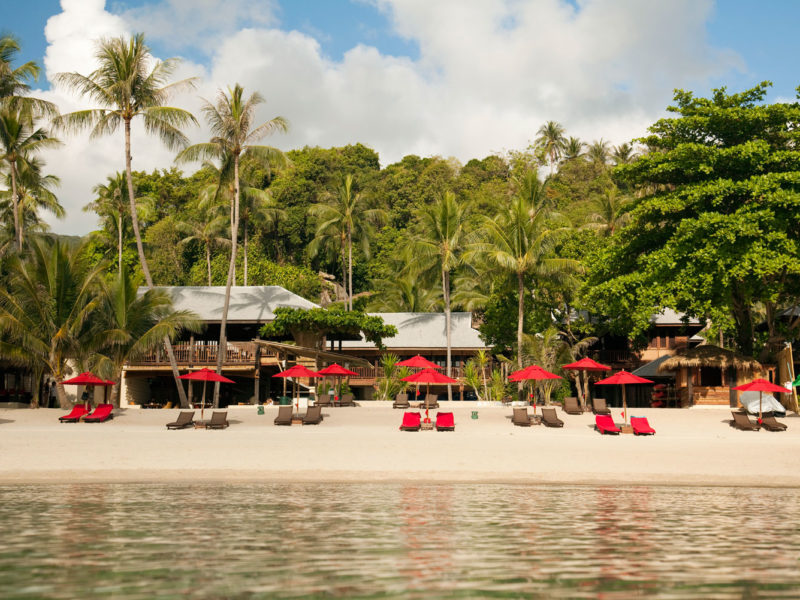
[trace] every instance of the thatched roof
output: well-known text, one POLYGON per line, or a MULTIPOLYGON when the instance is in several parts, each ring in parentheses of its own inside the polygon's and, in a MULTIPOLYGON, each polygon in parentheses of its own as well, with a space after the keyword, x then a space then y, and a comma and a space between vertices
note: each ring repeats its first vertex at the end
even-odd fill
POLYGON ((755 359, 727 349, 712 345, 701 345, 693 348, 680 350, 673 356, 661 363, 658 368, 658 372, 674 371, 681 368, 714 367, 724 368, 733 367, 738 371, 758 371, 762 369, 762 365, 755 359))

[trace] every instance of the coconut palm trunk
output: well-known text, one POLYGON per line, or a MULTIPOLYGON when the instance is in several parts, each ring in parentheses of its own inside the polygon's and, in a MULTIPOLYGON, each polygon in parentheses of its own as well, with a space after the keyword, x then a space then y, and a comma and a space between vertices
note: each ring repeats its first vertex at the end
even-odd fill
POLYGON ((118 273, 122 273, 122 263, 123 241, 122 229, 123 223, 123 215, 120 210, 118 217, 118 273))
MULTIPOLYGON (((443 268, 442 273, 443 296, 444 302, 446 334, 446 373, 448 377, 452 377, 451 368, 451 321, 450 298, 450 271, 443 268)), ((448 396, 448 401, 452 401, 452 384, 447 384, 448 396)))
MULTIPOLYGON (((227 353, 227 334, 226 330, 232 285, 235 274, 235 266, 237 254, 238 234, 239 204, 240 200, 239 195, 239 153, 234 153, 234 202, 231 227, 231 255, 226 286, 225 296, 220 328, 220 335, 216 370, 217 374, 221 374, 224 357, 227 353)), ((214 386, 213 403, 214 408, 219 408, 219 398, 220 382, 216 381, 214 386)))
POLYGON ((247 224, 245 221, 243 229, 243 285, 246 286, 248 285, 248 229, 247 224))
POLYGON ((13 212, 17 246, 18 251, 22 252, 22 236, 20 222, 20 205, 18 195, 18 189, 16 175, 16 169, 15 162, 11 161, 10 169, 12 188, 12 208, 13 212))
POLYGON ((211 259, 211 255, 210 246, 207 242, 206 247, 206 257, 207 267, 208 287, 212 286, 212 282, 211 259))
MULTIPOLYGON (((132 223, 137 246, 140 263, 148 288, 152 289, 154 285, 149 269, 143 247, 136 208, 132 177, 130 131, 131 133, 131 119, 127 117, 124 122, 126 175, 132 223)), ((169 360, 174 380, 178 391, 179 399, 182 408, 188 408, 188 400, 180 376, 171 341, 165 335, 164 344, 169 360)))
POLYGON ((352 271, 352 232, 350 227, 348 224, 347 231, 348 259, 348 310, 353 311, 353 294, 352 271))

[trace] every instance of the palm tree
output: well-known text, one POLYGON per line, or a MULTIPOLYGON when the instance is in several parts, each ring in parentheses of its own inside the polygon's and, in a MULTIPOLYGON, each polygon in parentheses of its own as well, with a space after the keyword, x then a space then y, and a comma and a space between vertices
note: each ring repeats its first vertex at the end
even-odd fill
MULTIPOLYGON (((357 238, 361 243, 363 252, 368 255, 370 239, 373 233, 372 224, 381 222, 385 217, 385 212, 381 209, 363 209, 364 198, 362 194, 354 191, 352 174, 346 174, 331 203, 319 203, 309 207, 309 214, 317 219, 316 236, 309 246, 309 253, 312 257, 317 254, 321 245, 330 240, 336 240, 341 254, 344 280, 347 273, 345 284, 348 298, 348 310, 353 310, 352 259, 353 239, 357 238)), ((330 194, 325 195, 330 198, 330 194)))
POLYGON ((550 165, 550 173, 553 174, 555 165, 562 154, 565 146, 564 127, 555 121, 548 121, 538 129, 535 141, 535 145, 546 153, 549 159, 550 165))
POLYGON ((18 252, 22 252, 23 234, 20 219, 20 211, 19 174, 21 170, 33 168, 30 162, 34 155, 39 151, 59 145, 60 141, 50 136, 45 129, 36 127, 30 115, 26 114, 24 108, 7 106, 0 111, 0 160, 7 165, 11 182, 11 197, 14 227, 18 252))
POLYGON ((546 192, 547 181, 540 183, 535 171, 529 171, 517 180, 517 191, 508 204, 493 218, 484 217, 482 232, 483 240, 472 247, 469 256, 484 256, 491 265, 515 277, 517 285, 518 301, 517 350, 518 365, 521 369, 523 365, 522 349, 524 316, 525 278, 531 276, 539 280, 562 280, 578 268, 575 260, 554 257, 554 249, 564 230, 551 228, 550 221, 553 217, 546 192))
MULTIPOLYGON (((38 238, 29 244, 29 252, 24 256, 13 256, 10 260, 9 272, 4 286, 0 286, 0 356, 15 364, 26 366, 34 373, 35 391, 43 375, 48 374, 59 382, 67 376, 67 360, 90 349, 88 324, 99 304, 96 288, 105 267, 102 263, 90 268, 81 247, 71 248, 61 242, 48 242, 38 238)), ((60 382, 57 391, 61 407, 66 408, 69 403, 60 382)))
POLYGON ((591 222, 584 227, 600 231, 603 236, 612 236, 629 221, 630 215, 628 211, 628 207, 631 201, 630 198, 620 195, 616 186, 608 189, 592 203, 595 210, 588 217, 591 222))
POLYGON ((630 143, 624 143, 614 147, 611 157, 615 165, 628 164, 636 158, 636 153, 633 147, 630 143))
POLYGON ((42 116, 51 116, 57 114, 56 106, 50 102, 27 96, 30 90, 29 82, 38 79, 40 69, 36 62, 30 61, 16 67, 13 66, 14 59, 21 49, 17 38, 9 34, 5 34, 0 37, 0 108, 10 108, 24 111, 29 117, 42 116))
MULTIPOLYGON (((417 234, 408 248, 408 262, 415 260, 420 270, 434 270, 440 272, 445 316, 446 340, 446 372, 449 377, 452 371, 451 356, 451 273, 462 263, 463 253, 469 241, 466 228, 467 220, 467 206, 458 202, 453 192, 447 191, 436 199, 433 203, 418 210, 417 217, 419 226, 417 234)), ((452 387, 448 384, 448 400, 452 400, 452 387)))
POLYGON ((373 281, 373 286, 375 293, 374 299, 370 300, 370 310, 382 312, 433 312, 441 301, 441 291, 423 284, 414 273, 406 272, 398 276, 373 281))
MULTIPOLYGON (((233 158, 233 169, 234 199, 231 220, 231 256, 226 285, 226 290, 220 329, 219 354, 217 364, 217 373, 221 372, 222 367, 223 349, 227 347, 226 325, 230 301, 230 295, 237 254, 240 200, 240 191, 239 168, 241 159, 249 155, 267 163, 284 160, 283 152, 268 146, 255 145, 254 143, 277 131, 284 132, 288 130, 288 123, 284 118, 279 116, 253 128, 256 107, 265 101, 257 91, 245 99, 243 88, 237 83, 228 93, 220 90, 215 104, 205 101, 203 111, 213 136, 209 142, 190 146, 180 153, 175 160, 188 162, 215 158, 222 161, 228 156, 233 158)), ((214 407, 218 406, 219 382, 214 385, 214 407)))
MULTIPOLYGON (((570 345, 562 338, 557 328, 551 326, 539 333, 526 337, 525 344, 523 350, 527 362, 534 363, 551 372, 556 372, 560 370, 559 366, 571 361, 570 345)), ((545 406, 549 405, 552 392, 561 384, 561 380, 555 379, 537 381, 538 388, 543 392, 545 406)))
POLYGON ((102 377, 110 377, 116 384, 112 391, 112 404, 119 406, 119 392, 123 365, 152 351, 162 344, 165 337, 173 340, 182 330, 201 331, 202 323, 197 316, 189 311, 175 311, 172 307, 172 299, 166 291, 159 289, 150 289, 140 296, 137 288, 126 267, 122 267, 118 277, 108 286, 103 287, 95 318, 97 323, 94 329, 92 346, 103 349, 95 355, 94 366, 102 377))
POLYGON ((118 273, 122 273, 123 238, 125 227, 124 222, 126 210, 128 203, 125 173, 119 172, 112 176, 108 176, 105 184, 97 184, 92 191, 98 197, 84 206, 83 210, 95 212, 105 221, 103 229, 109 231, 111 223, 116 231, 118 261, 118 273))
POLYGON ((578 158, 583 155, 585 145, 579 138, 570 136, 564 145, 563 153, 564 159, 570 160, 578 158))
MULTIPOLYGON (((43 162, 39 159, 35 157, 19 163, 17 187, 17 200, 19 215, 19 237, 24 240, 24 230, 45 231, 49 229, 39 216, 40 210, 46 210, 52 213, 56 218, 63 218, 65 214, 64 209, 53 192, 54 188, 60 185, 60 180, 56 175, 42 175, 43 162)), ((9 174, 6 179, 7 190, 0 192, 0 198, 8 207, 7 213, 10 221, 14 222, 11 215, 13 208, 11 178, 9 174)))
POLYGON ((593 142, 589 146, 586 155, 588 160, 593 163, 600 165, 607 165, 611 156, 610 151, 610 144, 601 138, 593 142))
MULTIPOLYGON (((168 148, 173 149, 185 146, 189 141, 179 128, 197 123, 191 113, 182 109, 166 106, 167 101, 175 92, 194 86, 194 78, 172 83, 167 82, 179 63, 175 58, 156 62, 145 43, 143 34, 137 34, 128 39, 121 37, 100 39, 95 56, 100 66, 87 77, 76 72, 55 74, 55 82, 79 93, 97 103, 101 107, 79 111, 56 117, 53 122, 56 126, 75 131, 91 128, 91 138, 112 134, 123 124, 126 175, 131 218, 140 264, 148 287, 153 288, 153 282, 144 252, 135 201, 131 162, 131 125, 134 118, 141 117, 147 132, 155 133, 168 148)), ((188 405, 170 341, 165 337, 166 347, 182 407, 188 405)))
POLYGON ((207 284, 212 287, 211 252, 215 247, 228 245, 230 241, 225 237, 227 226, 225 216, 221 212, 221 206, 212 204, 213 198, 201 198, 197 205, 196 218, 192 218, 180 224, 179 229, 182 233, 187 234, 180 242, 185 245, 195 241, 204 247, 207 267, 207 284))

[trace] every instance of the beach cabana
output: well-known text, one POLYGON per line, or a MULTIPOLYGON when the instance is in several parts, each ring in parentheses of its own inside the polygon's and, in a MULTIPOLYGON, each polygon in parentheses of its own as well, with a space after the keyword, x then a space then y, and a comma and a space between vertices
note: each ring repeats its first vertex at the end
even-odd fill
POLYGON ((682 406, 707 405, 716 405, 738 407, 738 393, 733 389, 741 382, 748 381, 759 375, 766 374, 767 370, 755 359, 731 350, 712 345, 703 345, 688 349, 683 349, 661 363, 658 368, 659 373, 675 372, 675 389, 682 406))

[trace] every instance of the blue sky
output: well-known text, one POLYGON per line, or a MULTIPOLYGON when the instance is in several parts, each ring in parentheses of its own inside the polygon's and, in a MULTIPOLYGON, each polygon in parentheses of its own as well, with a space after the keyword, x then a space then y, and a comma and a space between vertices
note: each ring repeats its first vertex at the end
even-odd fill
MULTIPOLYGON (((743 89, 764 80, 771 80, 774 84, 772 96, 794 99, 800 80, 800 71, 796 57, 800 55, 800 38, 797 34, 797 27, 800 22, 800 0, 717 0, 707 27, 708 39, 713 45, 732 49, 742 57, 746 69, 742 72, 732 71, 721 77, 712 79, 706 89, 698 89, 697 93, 703 93, 712 87, 724 85, 733 90, 743 89)), ((417 58, 419 54, 418 44, 394 32, 386 12, 365 0, 282 0, 277 11, 278 27, 285 30, 297 30, 316 38, 327 56, 339 61, 345 52, 360 43, 375 46, 384 54, 417 58)), ((42 63, 46 47, 44 28, 48 18, 60 11, 60 0, 3 0, 9 4, 4 8, 12 27, 11 31, 21 39, 23 46, 22 58, 42 63)), ((153 0, 109 0, 107 8, 114 12, 153 3, 153 0)), ((204 57, 193 49, 185 47, 181 55, 203 62, 204 57)), ((157 54, 160 49, 157 42, 152 45, 157 54)), ((46 80, 40 85, 47 87, 46 80)))
MULTIPOLYGON (((768 79, 775 83, 769 99, 794 99, 800 78, 796 65, 800 44, 795 28, 800 21, 800 0, 506 0, 1 0, 5 27, 22 39, 22 59, 35 60, 48 69, 36 92, 58 104, 63 112, 85 108, 87 100, 50 87, 48 77, 62 71, 90 72, 94 67, 94 40, 143 31, 156 58, 183 57, 178 77, 197 77, 197 89, 172 99, 174 104, 202 116, 202 103, 235 82, 266 97, 255 118, 263 120, 279 115, 290 120, 290 131, 267 141, 284 150, 310 145, 328 147, 362 142, 375 150, 384 166, 411 154, 468 160, 527 148, 544 121, 558 120, 570 135, 590 143, 601 138, 614 145, 640 138, 671 102, 674 88, 689 89, 702 96, 720 85, 736 92, 768 79)), ((51 173, 61 178, 60 198, 68 217, 53 226, 63 233, 84 233, 93 227, 80 210, 91 198, 91 187, 122 168, 118 136, 96 139, 73 134, 64 140, 69 150, 53 150, 44 157, 51 173)), ((132 140, 135 170, 172 167, 175 155, 135 125, 132 140)), ((200 118, 200 126, 185 131, 193 143, 208 140, 209 131, 200 118)))

